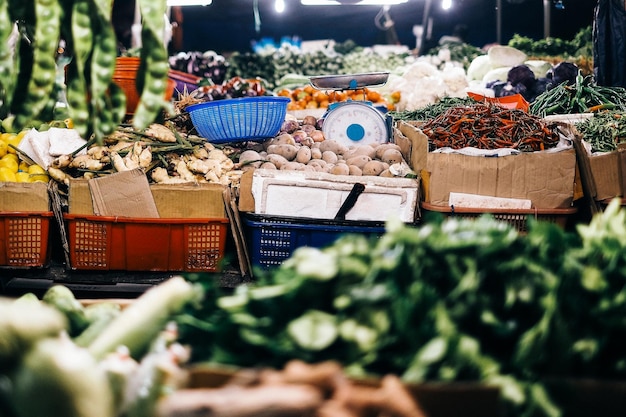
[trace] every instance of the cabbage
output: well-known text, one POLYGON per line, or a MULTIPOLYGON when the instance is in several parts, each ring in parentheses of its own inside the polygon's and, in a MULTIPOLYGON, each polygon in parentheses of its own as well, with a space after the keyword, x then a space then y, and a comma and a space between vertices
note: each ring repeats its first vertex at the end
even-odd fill
POLYGON ((524 63, 527 59, 527 55, 518 49, 509 46, 501 45, 496 45, 489 48, 487 55, 488 55, 493 68, 502 67, 513 67, 524 63))
POLYGON ((528 60, 524 62, 534 73, 536 78, 541 78, 545 77, 548 72, 552 67, 552 63, 542 60, 528 60))
POLYGON ((482 81, 486 84, 490 82, 496 81, 500 81, 507 82, 508 73, 512 67, 500 67, 491 70, 483 77, 482 81))
POLYGON ((469 80, 482 80, 485 75, 493 68, 490 59, 488 55, 480 55, 472 60, 467 70, 467 76, 469 80))

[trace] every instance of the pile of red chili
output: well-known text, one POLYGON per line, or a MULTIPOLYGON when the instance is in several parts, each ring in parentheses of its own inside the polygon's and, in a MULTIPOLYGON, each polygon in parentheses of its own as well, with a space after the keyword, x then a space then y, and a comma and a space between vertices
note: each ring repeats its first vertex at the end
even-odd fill
POLYGON ((519 109, 508 109, 504 107, 487 103, 477 103, 470 105, 463 105, 451 107, 441 114, 422 125, 421 129, 429 138, 430 150, 446 147, 457 149, 472 147, 483 149, 511 148, 524 152, 530 152, 542 150, 554 147, 559 143, 559 136, 556 124, 550 122, 519 109))

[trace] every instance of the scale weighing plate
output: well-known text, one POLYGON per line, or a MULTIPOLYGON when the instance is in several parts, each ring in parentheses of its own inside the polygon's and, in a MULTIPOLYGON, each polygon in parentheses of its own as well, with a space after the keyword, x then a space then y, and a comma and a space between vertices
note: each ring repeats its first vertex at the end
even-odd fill
MULTIPOLYGON (((346 146, 389 142, 392 130, 390 117, 386 116, 369 101, 348 100, 331 104, 323 117, 322 131, 325 137, 337 141, 346 146)), ((345 75, 336 75, 311 77, 310 82, 316 88, 330 90, 351 90, 364 88, 369 86, 384 85, 389 77, 389 72, 370 73, 345 75)))

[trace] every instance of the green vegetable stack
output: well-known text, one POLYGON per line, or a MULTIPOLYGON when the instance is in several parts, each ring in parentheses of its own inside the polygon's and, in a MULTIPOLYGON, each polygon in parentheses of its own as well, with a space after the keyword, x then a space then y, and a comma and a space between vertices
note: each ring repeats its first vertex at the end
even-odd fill
MULTIPOLYGON (((65 41, 66 51, 71 59, 65 70, 67 110, 74 126, 84 138, 100 140, 114 131, 124 119, 126 97, 121 89, 113 80, 117 54, 117 40, 111 19, 112 1, 80 0, 9 0, 0 2, 0 117, 4 131, 15 132, 57 119, 60 84, 57 80, 57 60, 61 41, 65 41)), ((169 67, 165 47, 160 37, 164 27, 163 15, 166 9, 166 1, 139 1, 143 18, 142 39, 142 67, 138 75, 141 100, 133 124, 138 128, 146 128, 168 104, 163 101, 169 67)))
POLYGON ((476 219, 431 220, 416 229, 400 224, 389 224, 386 234, 377 240, 367 240, 361 235, 346 236, 324 249, 300 248, 278 268, 259 277, 258 284, 239 287, 228 295, 208 283, 207 301, 202 308, 180 317, 182 340, 190 343, 196 359, 243 366, 269 365, 280 369, 292 357, 312 362, 337 359, 353 375, 396 373, 408 382, 449 381, 478 381, 499 386, 512 414, 518 416, 560 416, 560 405, 553 401, 547 385, 542 382, 544 377, 623 377, 626 373, 626 353, 618 347, 626 336, 622 298, 626 263, 626 215, 617 201, 575 235, 552 223, 529 220, 529 232, 521 236, 513 227, 487 216, 476 219))

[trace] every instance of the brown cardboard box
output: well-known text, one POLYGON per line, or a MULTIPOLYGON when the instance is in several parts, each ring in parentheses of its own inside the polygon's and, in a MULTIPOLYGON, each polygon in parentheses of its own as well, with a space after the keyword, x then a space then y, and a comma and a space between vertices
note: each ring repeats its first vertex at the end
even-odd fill
MULTIPOLYGON (((223 197, 224 185, 203 183, 201 184, 177 184, 173 185, 163 184, 151 184, 150 189, 160 218, 226 218, 223 197)), ((94 215, 94 211, 88 181, 80 179, 73 179, 70 183, 68 197, 69 213, 79 215, 94 215)))
POLYGON ((411 153, 409 158, 412 168, 421 173, 425 201, 435 205, 448 206, 449 192, 458 192, 496 197, 530 199, 536 208, 563 208, 570 207, 574 197, 576 170, 576 156, 574 148, 559 152, 538 152, 509 156, 488 158, 455 154, 428 153, 428 138, 415 126, 405 122, 399 122, 398 127, 410 144, 411 153))
POLYGON ((0 182, 0 212, 46 212, 50 211, 50 205, 47 184, 42 182, 28 183, 0 182))

